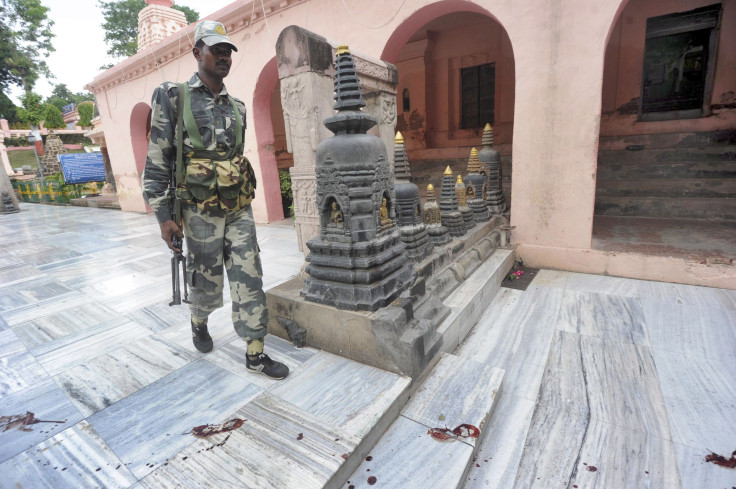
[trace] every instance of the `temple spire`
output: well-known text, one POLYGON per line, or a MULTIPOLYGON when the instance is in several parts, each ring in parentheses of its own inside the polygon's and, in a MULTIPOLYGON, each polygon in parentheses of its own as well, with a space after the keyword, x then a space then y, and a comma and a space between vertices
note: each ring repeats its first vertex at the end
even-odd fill
POLYGON ((409 164, 404 145, 404 139, 400 132, 397 132, 394 142, 394 176, 396 181, 402 180, 403 181, 408 181, 411 177, 410 165, 409 164))

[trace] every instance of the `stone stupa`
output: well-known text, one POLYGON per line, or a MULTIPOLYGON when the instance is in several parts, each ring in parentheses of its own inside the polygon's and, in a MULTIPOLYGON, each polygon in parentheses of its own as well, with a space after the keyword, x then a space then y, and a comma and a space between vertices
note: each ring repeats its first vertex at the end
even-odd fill
POLYGON ((405 245, 407 254, 410 260, 417 262, 427 257, 432 251, 433 246, 427 233, 426 227, 422 221, 422 213, 418 189, 416 185, 410 182, 411 175, 410 168, 404 145, 404 140, 400 132, 396 133, 394 144, 394 187, 396 198, 396 210, 401 238, 405 245))
POLYGON ((385 146, 379 138, 365 132, 377 123, 375 118, 361 111, 365 104, 352 56, 346 46, 340 46, 336 52, 335 97, 334 108, 337 112, 324 120, 324 125, 335 134, 318 145, 316 156, 316 203, 320 216, 320 235, 308 241, 307 274, 301 294, 306 300, 349 310, 374 311, 389 304, 414 282, 415 272, 408 259, 396 221, 394 187, 391 169, 385 146))
POLYGON ((468 206, 467 199, 467 190, 461 175, 458 173, 455 186, 455 191, 457 195, 458 205, 458 210, 462 215, 466 230, 467 231, 475 225, 474 217, 472 209, 468 206))
POLYGON ((447 227, 450 233, 454 237, 463 236, 466 232, 466 228, 465 221, 462 214, 458 209, 457 191, 455 187, 456 183, 450 166, 447 167, 443 175, 439 206, 441 214, 441 218, 443 226, 447 227))
POLYGON ((486 179, 482 173, 477 148, 472 148, 469 159, 465 181, 467 188, 467 199, 468 205, 473 212, 473 218, 476 223, 486 222, 490 217, 491 214, 488 208, 488 205, 483 196, 486 184, 486 179))
POLYGON ((451 241, 451 237, 447 228, 441 224, 441 214, 440 209, 435 197, 434 186, 430 183, 427 187, 427 195, 422 216, 422 222, 426 225, 426 229, 431 241, 434 246, 441 246, 451 241))
POLYGON ((500 166, 501 162, 500 153, 492 147, 494 143, 493 129, 489 123, 484 128, 482 138, 483 147, 478 154, 480 162, 487 168, 488 174, 486 197, 489 207, 489 211, 493 214, 502 214, 506 209, 505 197, 502 190, 501 183, 500 166))

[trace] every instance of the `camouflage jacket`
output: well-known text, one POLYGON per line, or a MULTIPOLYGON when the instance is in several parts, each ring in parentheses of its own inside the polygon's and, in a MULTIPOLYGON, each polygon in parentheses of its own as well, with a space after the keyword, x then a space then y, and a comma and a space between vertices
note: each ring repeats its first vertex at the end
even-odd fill
MULTIPOLYGON (((143 195, 146 202, 153 208, 159 224, 171 219, 167 190, 169 185, 172 165, 176 165, 176 143, 175 139, 177 118, 176 108, 178 96, 178 88, 175 83, 165 82, 154 90, 152 98, 151 130, 148 154, 142 178, 143 195)), ((232 107, 228 98, 228 93, 224 85, 219 94, 215 97, 195 73, 188 81, 192 111, 206 149, 211 150, 224 151, 235 146, 236 142, 235 128, 236 124, 232 107)), ((243 121, 243 131, 245 131, 246 111, 244 103, 240 99, 235 99, 243 121)), ((183 141, 183 150, 185 154, 193 149, 185 127, 183 141)))

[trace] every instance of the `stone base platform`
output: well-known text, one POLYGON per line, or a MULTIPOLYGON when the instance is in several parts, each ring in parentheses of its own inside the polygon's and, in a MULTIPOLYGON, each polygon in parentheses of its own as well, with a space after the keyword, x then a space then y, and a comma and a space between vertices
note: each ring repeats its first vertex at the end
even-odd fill
POLYGON ((305 341, 306 345, 318 348, 379 368, 416 378, 430 365, 441 351, 451 352, 477 321, 481 313, 500 286, 501 281, 514 262, 514 249, 498 248, 501 242, 506 242, 504 217, 494 217, 490 222, 474 227, 464 236, 436 249, 428 258, 414 266, 417 278, 413 286, 390 305, 373 312, 339 310, 333 307, 308 301, 300 295, 304 279, 297 277, 267 291, 267 301, 271 314, 269 333, 294 341, 305 341), (289 333, 281 324, 292 321, 307 333, 295 338, 293 323, 289 333))

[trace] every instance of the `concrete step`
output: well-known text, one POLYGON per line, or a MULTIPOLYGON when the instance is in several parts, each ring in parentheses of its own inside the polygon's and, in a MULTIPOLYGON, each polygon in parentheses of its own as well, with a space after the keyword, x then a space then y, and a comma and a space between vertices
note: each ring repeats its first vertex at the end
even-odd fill
POLYGON ((736 161, 723 161, 719 162, 696 162, 635 164, 611 163, 605 164, 599 163, 597 171, 597 180, 630 179, 665 179, 669 178, 684 179, 736 179, 736 161))
POLYGON ((647 149, 684 147, 698 147, 711 145, 736 144, 736 130, 730 130, 703 132, 690 132, 655 134, 648 134, 617 136, 600 136, 599 149, 604 150, 624 150, 631 145, 643 146, 647 149))
POLYGON ((680 198, 736 198, 736 179, 686 179, 665 178, 661 179, 623 179, 607 180, 597 179, 596 197, 608 196, 613 197, 657 197, 680 198))
POLYGON ((343 487, 367 488, 375 484, 380 487, 423 488, 439 487, 446 488, 461 488, 472 462, 479 436, 491 414, 499 397, 504 373, 502 369, 494 368, 449 354, 445 354, 426 378, 396 420, 348 479, 343 487))
POLYGON ((672 163, 685 162, 689 163, 706 162, 723 162, 736 161, 736 145, 719 145, 717 146, 653 149, 629 150, 599 150, 598 157, 598 165, 623 164, 639 164, 672 163))
POLYGON ((682 218, 736 220, 736 198, 681 198, 677 199, 664 197, 623 197, 597 196, 595 204, 595 215, 682 218))

